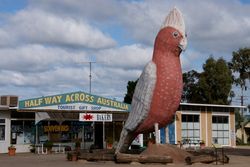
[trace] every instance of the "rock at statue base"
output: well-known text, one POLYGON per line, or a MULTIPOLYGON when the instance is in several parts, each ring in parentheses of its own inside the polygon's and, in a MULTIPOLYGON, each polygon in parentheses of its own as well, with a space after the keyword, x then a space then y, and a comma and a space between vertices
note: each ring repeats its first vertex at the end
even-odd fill
POLYGON ((165 156, 169 156, 173 159, 173 163, 185 163, 185 159, 187 156, 191 156, 191 154, 186 151, 181 149, 176 146, 168 144, 151 144, 149 145, 148 145, 147 149, 140 154, 143 155, 154 155, 165 156))

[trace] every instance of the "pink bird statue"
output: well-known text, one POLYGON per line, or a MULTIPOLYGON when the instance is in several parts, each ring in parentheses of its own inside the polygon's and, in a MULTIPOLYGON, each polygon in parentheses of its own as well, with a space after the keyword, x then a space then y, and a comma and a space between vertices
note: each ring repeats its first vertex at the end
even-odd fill
POLYGON ((128 149, 134 139, 138 134, 143 133, 153 132, 156 123, 160 128, 166 126, 172 119, 180 103, 183 84, 182 77, 182 73, 180 61, 180 53, 186 48, 187 42, 184 20, 181 12, 177 8, 173 8, 166 18, 155 40, 153 56, 152 60, 146 65, 139 79, 135 89, 132 101, 130 113, 121 133, 119 141, 115 153, 125 153, 128 149))

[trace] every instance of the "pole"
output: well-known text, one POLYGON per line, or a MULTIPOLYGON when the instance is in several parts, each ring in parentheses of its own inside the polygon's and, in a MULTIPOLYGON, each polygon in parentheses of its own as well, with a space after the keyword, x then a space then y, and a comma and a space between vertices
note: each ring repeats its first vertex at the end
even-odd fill
POLYGON ((106 149, 106 145, 105 136, 105 122, 103 120, 103 149, 106 149))
POLYGON ((92 122, 93 130, 93 142, 95 146, 96 142, 95 139, 96 141, 95 137, 96 133, 95 132, 95 125, 96 127, 95 122, 92 122))
POLYGON ((113 122, 113 128, 112 126, 113 130, 112 134, 113 136, 113 143, 112 144, 116 143, 115 142, 115 122, 113 122))
POLYGON ((97 63, 93 61, 89 61, 87 62, 80 62, 80 64, 87 63, 89 64, 89 92, 91 95, 92 89, 92 63, 97 63))
POLYGON ((36 125, 36 141, 35 143, 37 146, 38 142, 38 125, 36 123, 35 127, 36 125))
POLYGON ((169 138, 169 127, 168 124, 165 128, 165 137, 166 141, 165 142, 169 144, 170 143, 169 138))
POLYGON ((89 61, 89 92, 91 95, 92 89, 92 63, 97 63, 93 61, 89 61))
POLYGON ((157 123, 154 124, 155 130, 155 138, 156 144, 159 144, 160 143, 159 132, 159 124, 157 123))
POLYGON ((90 85, 89 90, 90 95, 91 93, 91 84, 92 80, 91 82, 92 78, 92 72, 91 74, 92 70, 92 62, 90 60, 89 65, 90 69, 89 73, 90 71, 89 76, 89 87, 90 85))
POLYGON ((85 126, 83 125, 82 129, 83 127, 82 131, 82 139, 84 149, 83 147, 84 150, 85 148, 85 126))
MULTIPOLYGON (((241 128, 242 138, 242 142, 245 143, 244 140, 244 121, 243 110, 245 109, 241 108, 241 114, 242 118, 241 122, 242 120, 241 124, 241 128)), ((241 105, 242 107, 244 103, 243 94, 243 86, 241 89, 241 105)))

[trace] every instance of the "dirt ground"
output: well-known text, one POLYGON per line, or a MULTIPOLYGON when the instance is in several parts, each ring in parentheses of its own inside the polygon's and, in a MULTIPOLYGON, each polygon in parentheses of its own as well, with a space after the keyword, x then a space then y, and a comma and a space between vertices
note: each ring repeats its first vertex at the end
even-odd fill
MULTIPOLYGON (((41 155, 29 153, 24 153, 26 154, 18 154, 15 156, 9 156, 6 154, 0 154, 0 167, 81 167, 117 167, 126 167, 130 166, 135 167, 149 166, 156 167, 170 166, 177 167, 185 167, 189 166, 196 167, 200 166, 205 167, 217 166, 215 163, 207 164, 196 163, 191 165, 187 165, 184 163, 170 163, 166 165, 158 164, 141 164, 137 163, 125 164, 117 164, 113 162, 109 161, 103 162, 102 161, 96 162, 88 162, 83 160, 75 161, 67 161, 66 158, 66 154, 57 154, 41 155)), ((250 165, 250 146, 249 148, 243 149, 239 149, 227 150, 227 155, 229 156, 230 160, 228 164, 224 164, 224 166, 233 167, 249 167, 250 165)), ((218 164, 221 165, 223 164, 218 164)))

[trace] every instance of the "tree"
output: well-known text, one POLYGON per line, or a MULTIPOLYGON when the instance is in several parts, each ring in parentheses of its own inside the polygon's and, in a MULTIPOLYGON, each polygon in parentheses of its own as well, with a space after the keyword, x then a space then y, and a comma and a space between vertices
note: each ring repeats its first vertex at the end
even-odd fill
POLYGON ((247 90, 247 88, 246 81, 250 79, 250 48, 240 48, 237 52, 233 52, 233 56, 231 61, 229 64, 230 69, 235 73, 234 78, 234 82, 235 84, 240 86, 242 90, 247 90))
POLYGON ((188 102, 191 103, 198 103, 219 104, 229 104, 230 102, 229 96, 233 96, 233 92, 231 91, 232 83, 232 75, 228 65, 225 60, 221 58, 217 60, 216 60, 212 57, 211 57, 206 60, 206 62, 203 66, 203 72, 199 73, 193 70, 183 74, 183 79, 184 85, 183 90, 182 101, 188 102))
MULTIPOLYGON (((244 105, 244 95, 243 97, 244 91, 248 90, 247 89, 247 86, 246 81, 250 79, 250 48, 240 48, 238 51, 234 52, 233 52, 232 56, 233 56, 231 61, 229 64, 230 69, 234 72, 234 83, 236 86, 240 86, 241 90, 241 105, 244 105)), ((244 129, 243 125, 244 123, 244 119, 241 120, 241 128, 242 136, 241 138, 244 143, 244 132, 243 134, 244 129)), ((241 117, 244 118, 243 115, 243 108, 241 111, 241 117)))
POLYGON ((241 115, 239 110, 236 110, 235 113, 235 124, 236 130, 242 127, 241 126, 241 125, 244 120, 244 117, 241 115))
POLYGON ((128 81, 127 88, 127 93, 125 94, 124 101, 126 103, 131 104, 132 100, 132 99, 136 85, 138 81, 138 79, 135 81, 128 81))
POLYGON ((200 99, 202 103, 215 104, 229 104, 229 100, 228 98, 230 94, 233 80, 232 79, 232 75, 231 71, 228 66, 227 62, 224 59, 220 58, 216 61, 213 57, 211 57, 206 60, 206 62, 203 66, 204 73, 203 71, 200 75, 200 76, 198 84, 199 90, 200 88, 201 99, 200 99))
POLYGON ((185 73, 183 73, 183 89, 182 98, 182 102, 192 102, 197 101, 198 98, 199 100, 199 93, 198 84, 197 86, 199 79, 200 75, 201 74, 194 70, 192 70, 185 73))

